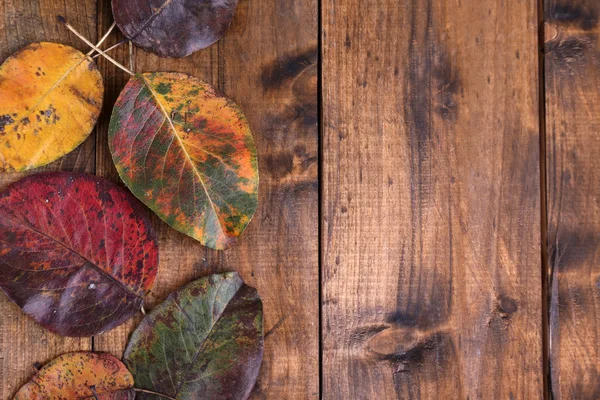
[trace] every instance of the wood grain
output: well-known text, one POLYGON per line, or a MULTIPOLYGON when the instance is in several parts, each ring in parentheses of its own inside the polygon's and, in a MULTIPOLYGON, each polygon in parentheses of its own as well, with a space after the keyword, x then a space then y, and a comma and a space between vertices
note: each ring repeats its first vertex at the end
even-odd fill
MULTIPOLYGON (((87 52, 86 47, 63 26, 57 23, 55 15, 62 15, 92 40, 96 40, 96 0, 67 0, 59 2, 48 0, 31 1, 23 0, 0 0, 0 61, 2 62, 15 51, 30 43, 40 41, 52 41, 67 44, 87 52)), ((64 338, 53 334, 45 330, 24 314, 19 307, 0 294, 0 398, 4 399, 11 398, 15 391, 35 373, 34 363, 43 364, 63 352, 91 348, 90 338, 64 338)), ((0 174, 0 190, 28 174, 44 171, 58 170, 94 172, 94 150, 95 134, 93 133, 84 143, 68 155, 43 168, 26 173, 0 174)))
MULTIPOLYGON (((197 242, 177 232, 154 216, 152 220, 159 238, 160 256, 159 272, 154 291, 148 298, 146 309, 151 309, 173 290, 194 279, 211 273, 232 270, 238 271, 247 283, 257 288, 264 304, 266 340, 264 362, 252 398, 261 399, 302 399, 319 397, 318 317, 319 298, 318 267, 318 159, 317 92, 317 0, 300 0, 292 3, 241 0, 230 29, 224 38, 215 45, 182 59, 161 58, 138 49, 134 50, 134 71, 176 71, 188 73, 213 84, 240 105, 248 117, 258 149, 260 176, 259 210, 234 248, 221 252, 206 249, 197 242)), ((107 98, 104 115, 98 126, 98 138, 96 152, 98 174, 117 180, 118 176, 112 164, 106 140, 110 110, 128 77, 107 62, 100 61, 101 69, 107 78, 107 98)), ((140 320, 141 315, 119 328, 94 338, 94 348, 121 356, 131 331, 140 320)), ((100 23, 98 34, 104 33, 112 21, 109 1, 100 0, 98 11, 100 23)), ((127 46, 123 46, 114 52, 119 61, 128 62, 127 46)), ((113 43, 123 38, 115 36, 113 43)))
POLYGON ((537 16, 537 3, 532 0, 518 2, 465 0, 382 0, 372 3, 355 0, 323 0, 323 225, 322 229, 323 399, 402 399, 471 398, 531 399, 543 397, 541 282, 537 16))
POLYGON ((548 219, 549 282, 550 304, 549 311, 550 355, 550 388, 554 399, 600 399, 600 254, 600 128, 600 2, 593 0, 545 0, 546 35, 545 52, 547 187, 548 219))

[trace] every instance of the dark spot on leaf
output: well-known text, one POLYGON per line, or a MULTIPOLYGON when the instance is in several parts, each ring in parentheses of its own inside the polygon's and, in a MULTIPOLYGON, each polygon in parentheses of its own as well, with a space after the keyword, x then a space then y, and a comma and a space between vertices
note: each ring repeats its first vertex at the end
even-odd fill
POLYGON ((171 83, 167 84, 163 82, 162 82, 155 88, 156 92, 162 95, 165 95, 171 92, 171 83))
POLYGON ((97 106, 97 102, 91 97, 86 96, 77 86, 78 85, 69 85, 69 90, 79 99, 84 102, 93 106, 97 106))
POLYGON ((114 201, 111 194, 108 191, 104 190, 99 190, 98 193, 98 195, 101 201, 104 203, 114 204, 114 201))
POLYGON ((6 126, 11 124, 15 122, 14 121, 12 117, 8 114, 4 115, 1 115, 0 118, 0 133, 1 133, 5 132, 5 128, 6 126))

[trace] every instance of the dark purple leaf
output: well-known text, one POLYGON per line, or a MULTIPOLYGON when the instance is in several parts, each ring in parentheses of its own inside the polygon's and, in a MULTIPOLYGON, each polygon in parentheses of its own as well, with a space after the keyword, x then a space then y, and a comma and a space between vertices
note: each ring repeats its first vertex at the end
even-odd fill
POLYGON ((112 8, 116 24, 122 32, 138 46, 161 56, 170 57, 184 57, 195 51, 205 48, 219 40, 224 34, 231 22, 238 0, 112 0, 112 8))

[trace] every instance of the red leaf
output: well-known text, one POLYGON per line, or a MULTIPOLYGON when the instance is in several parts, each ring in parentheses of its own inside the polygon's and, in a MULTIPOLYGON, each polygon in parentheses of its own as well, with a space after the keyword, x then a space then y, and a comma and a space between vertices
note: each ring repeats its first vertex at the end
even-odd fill
POLYGON ((124 322, 140 309, 144 297, 152 287, 157 271, 158 257, 157 240, 144 211, 132 195, 124 189, 108 181, 91 175, 56 172, 30 176, 10 186, 0 194, 0 287, 6 295, 39 323, 51 331, 67 336, 90 336, 111 329, 124 322))

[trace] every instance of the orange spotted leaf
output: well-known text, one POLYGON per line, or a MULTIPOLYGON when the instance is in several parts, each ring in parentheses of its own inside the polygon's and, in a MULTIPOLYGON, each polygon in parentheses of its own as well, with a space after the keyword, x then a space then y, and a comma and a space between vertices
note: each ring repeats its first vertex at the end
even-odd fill
POLYGON ((226 249, 243 231, 256 211, 258 200, 258 172, 256 151, 249 125, 241 109, 232 101, 218 93, 208 84, 184 73, 141 73, 132 77, 120 95, 114 107, 109 129, 109 146, 117 169, 124 182, 136 196, 172 227, 196 239, 206 246, 216 249, 226 249))
POLYGON ((145 296, 152 288, 157 271, 158 251, 155 234, 141 205, 127 190, 108 181, 91 175, 60 172, 33 175, 16 182, 0 193, 0 289, 25 312, 46 328, 61 335, 82 337, 91 336, 113 328, 127 320, 141 308, 145 296))
POLYGON ((8 58, 0 67, 0 172, 22 171, 42 166, 51 162, 72 151, 88 137, 96 122, 101 109, 103 97, 103 84, 101 75, 92 59, 72 47, 55 43, 41 42, 28 45, 8 58))
POLYGON ((53 360, 46 365, 27 383, 16 393, 14 400, 80 399, 117 400, 133 400, 135 396, 133 389, 134 382, 132 376, 122 362, 112 355, 105 353, 83 352, 74 352, 62 355, 53 360))

